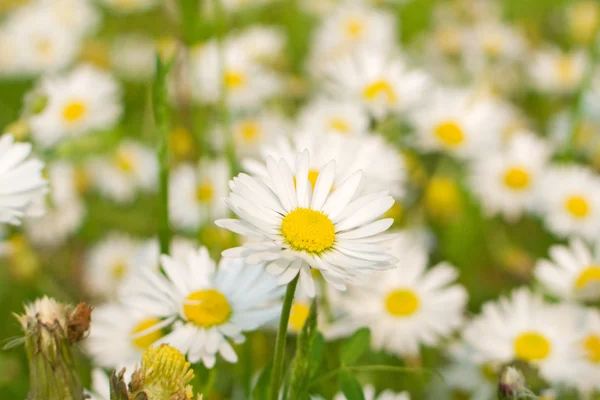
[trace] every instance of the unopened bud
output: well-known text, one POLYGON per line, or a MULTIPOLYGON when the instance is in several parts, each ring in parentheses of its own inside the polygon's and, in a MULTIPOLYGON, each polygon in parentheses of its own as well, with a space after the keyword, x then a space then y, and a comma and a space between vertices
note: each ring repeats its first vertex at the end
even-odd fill
POLYGON ((535 398, 535 396, 527 386, 524 376, 516 367, 509 366, 501 373, 498 385, 498 393, 499 399, 516 399, 535 398))

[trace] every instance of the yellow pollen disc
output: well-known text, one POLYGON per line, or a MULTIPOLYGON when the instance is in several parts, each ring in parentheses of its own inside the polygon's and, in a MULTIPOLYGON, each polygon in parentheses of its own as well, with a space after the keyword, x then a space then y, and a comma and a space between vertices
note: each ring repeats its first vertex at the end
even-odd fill
POLYGON ((81 193, 85 193, 89 187, 91 183, 90 177, 89 176, 85 169, 81 168, 77 168, 75 171, 74 176, 75 186, 78 192, 81 193))
MULTIPOLYGON (((163 336, 162 330, 158 329, 144 335, 134 338, 132 341, 135 346, 140 349, 143 350, 149 347, 163 336)), ((160 320, 156 318, 148 318, 138 323, 131 333, 133 335, 143 332, 150 329, 160 322, 160 320)))
POLYGON ((465 138, 464 133, 461 127, 455 122, 451 121, 447 121, 441 123, 436 126, 434 131, 435 135, 443 145, 453 148, 457 147, 463 144, 465 138))
POLYGON ((69 123, 74 123, 79 121, 86 113, 87 109, 86 104, 78 100, 74 100, 66 105, 63 109, 63 119, 69 123))
POLYGON ((503 41, 501 36, 497 35, 487 35, 483 40, 483 48, 485 53, 489 56, 493 57, 499 55, 503 47, 503 41))
POLYGON ((350 126, 343 119, 339 118, 332 118, 329 122, 329 128, 338 132, 346 134, 350 132, 350 126))
POLYGON ((596 265, 590 265, 581 272, 578 277, 575 283, 575 289, 584 289, 589 285, 593 283, 600 283, 600 266, 596 265))
POLYGON ((460 211, 461 207, 461 203, 460 192, 455 180, 449 178, 438 176, 434 176, 430 181, 426 189, 425 196, 425 205, 428 211, 434 216, 447 217, 451 217, 460 211))
POLYGON ((551 348, 550 342, 541 334, 533 331, 523 333, 516 338, 514 342, 514 349, 516 358, 525 361, 532 361, 543 360, 550 354, 551 348))
POLYGON ((183 312, 187 320, 199 326, 207 328, 212 326, 224 324, 229 318, 231 314, 231 307, 226 297, 221 293, 214 289, 195 291, 186 297, 183 307, 183 312))
POLYGON ((120 261, 120 262, 115 263, 112 267, 111 272, 113 277, 117 280, 121 280, 125 275, 128 269, 126 264, 125 263, 120 261))
POLYGON ((584 346, 586 357, 589 361, 596 364, 600 364, 600 336, 596 335, 589 335, 584 342, 584 346))
POLYGON ((131 156, 128 152, 122 151, 118 151, 115 155, 114 161, 117 168, 123 172, 128 173, 132 172, 134 168, 134 164, 131 156))
POLYGON ((214 189, 212 183, 209 182, 205 182, 197 186, 196 193, 196 198, 199 202, 203 203, 208 202, 213 199, 214 195, 214 189))
POLYGON ((168 139, 170 147, 175 154, 180 157, 185 157, 193 152, 194 148, 194 141, 191 132, 186 128, 182 126, 178 126, 173 129, 168 139))
POLYGON ((240 128, 241 137, 244 141, 249 143, 254 142, 261 137, 261 131, 260 126, 257 122, 253 121, 245 121, 241 123, 240 128))
POLYGON ((246 83, 246 78, 244 74, 238 72, 228 71, 224 73, 224 80, 225 86, 229 89, 236 89, 241 87, 245 85, 246 83))
POLYGON ((575 79, 575 68, 573 60, 570 56, 564 55, 557 61, 556 66, 556 73, 558 81, 563 84, 568 84, 572 83, 575 79))
POLYGON ((289 324, 295 331, 300 331, 304 325, 305 322, 309 314, 310 308, 309 304, 298 302, 293 304, 290 315, 289 324))
POLYGON ((394 90, 390 84, 386 81, 382 80, 378 80, 370 84, 363 89, 363 97, 368 100, 371 101, 375 100, 381 96, 385 97, 388 104, 393 104, 397 102, 397 97, 394 90))
POLYGON ((346 23, 345 28, 346 32, 351 38, 356 39, 360 37, 364 31, 364 24, 361 20, 354 18, 350 18, 346 23))
POLYGON ((415 292, 409 289, 399 289, 393 291, 388 294, 385 301, 386 309, 392 316, 399 317, 407 317, 414 314, 419 308, 420 302, 418 297, 415 292))
POLYGON ((518 167, 510 167, 505 173, 503 179, 505 185, 511 189, 516 190, 522 190, 527 188, 530 184, 530 178, 529 173, 525 169, 518 167))
POLYGON ((573 195, 568 198, 565 202, 565 207, 570 214, 575 218, 581 219, 587 217, 590 211, 590 206, 586 198, 582 196, 578 195, 573 195))
POLYGON ((50 57, 52 55, 53 51, 53 42, 47 39, 41 39, 36 42, 35 47, 35 48, 37 52, 42 58, 46 59, 50 57))
POLYGON ((333 246, 335 239, 335 229, 334 225, 328 217, 321 212, 306 208, 299 208, 295 209, 285 216, 282 222, 281 231, 286 243, 294 250, 318 254, 328 250, 333 246))

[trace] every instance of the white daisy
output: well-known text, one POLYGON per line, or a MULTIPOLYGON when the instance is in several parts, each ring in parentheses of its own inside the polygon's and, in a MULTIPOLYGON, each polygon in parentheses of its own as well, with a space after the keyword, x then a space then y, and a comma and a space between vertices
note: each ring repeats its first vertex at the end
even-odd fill
POLYGON ((31 143, 15 143, 12 134, 5 134, 0 137, 0 223, 7 223, 15 225, 19 225, 22 218, 26 216, 39 216, 43 212, 36 204, 46 191, 47 182, 42 178, 42 171, 44 164, 39 160, 29 156, 31 152, 31 143))
POLYGON ((136 282, 123 288, 122 294, 126 304, 168 321, 179 320, 172 327, 172 332, 157 342, 170 344, 186 354, 189 361, 193 363, 201 361, 207 368, 213 368, 218 353, 228 362, 237 362, 237 356, 229 341, 239 343, 244 340, 243 332, 254 330, 277 317, 280 305, 278 300, 282 294, 275 281, 265 274, 264 266, 248 266, 240 259, 223 259, 217 268, 205 247, 198 250, 189 253, 185 263, 178 262, 166 255, 161 256, 161 264, 167 276, 146 270, 141 272, 136 282))
POLYGON ((197 230, 204 224, 217 218, 225 217, 229 211, 222 200, 228 193, 229 168, 225 159, 221 158, 213 161, 202 159, 197 166, 188 164, 177 167, 172 173, 169 185, 169 212, 170 220, 176 228, 188 230, 197 230))
POLYGON ((392 112, 404 112, 413 108, 423 100, 423 96, 430 85, 428 76, 421 71, 409 69, 400 57, 390 55, 386 52, 376 48, 368 48, 357 51, 330 65, 324 73, 331 91, 338 97, 342 99, 349 99, 360 103, 376 118, 381 118, 392 112))
MULTIPOLYGON (((346 137, 342 135, 317 131, 306 131, 293 135, 291 142, 285 138, 281 138, 272 145, 264 146, 261 152, 263 160, 270 156, 276 159, 284 159, 289 166, 296 165, 298 155, 306 149, 311 155, 308 176, 310 183, 314 188, 320 170, 331 160, 336 160, 336 172, 333 183, 334 187, 338 185, 348 178, 357 170, 362 170, 365 180, 362 190, 364 193, 387 190, 396 198, 402 197, 404 193, 404 184, 406 177, 406 168, 401 154, 397 151, 379 135, 371 134, 354 137, 346 137)), ((261 161, 250 159, 242 160, 243 167, 255 176, 268 179, 269 174, 265 164, 261 161)))
POLYGON ((267 26, 254 26, 236 35, 228 37, 227 42, 227 46, 236 47, 242 49, 252 61, 269 65, 277 61, 284 51, 285 37, 279 29, 267 26))
MULTIPOLYGON (((378 394, 376 394, 375 386, 371 385, 367 385, 363 387, 364 400, 410 400, 410 394, 407 392, 396 393, 389 389, 383 391, 378 394)), ((339 393, 334 396, 333 400, 347 400, 346 396, 342 393, 339 393)))
POLYGON ((73 35, 78 36, 88 35, 94 33, 98 28, 101 21, 101 16, 97 9, 90 0, 39 0, 29 5, 29 7, 36 8, 38 12, 43 12, 54 17, 57 23, 68 31, 73 35))
POLYGON ((551 247, 549 251, 551 260, 541 260, 536 263, 534 273, 536 277, 549 292, 565 300, 595 301, 600 299, 600 242, 593 251, 579 239, 575 238, 570 241, 569 246, 557 245, 551 247))
POLYGON ((146 11, 156 6, 160 2, 157 0, 101 0, 101 2, 115 12, 123 14, 127 14, 139 12, 146 11))
POLYGON ((502 214, 508 219, 513 221, 519 218, 522 213, 534 205, 540 181, 550 155, 550 146, 544 140, 529 132, 519 132, 511 137, 505 148, 484 157, 477 159, 471 166, 471 181, 472 189, 480 199, 485 210, 489 215, 502 214))
POLYGON ((325 279, 339 290, 345 290, 345 282, 358 283, 361 276, 375 270, 391 268, 395 260, 380 243, 390 236, 381 234, 393 224, 393 219, 377 219, 393 206, 394 200, 386 191, 358 196, 363 174, 358 170, 338 185, 333 186, 336 173, 336 161, 331 161, 316 172, 318 176, 313 187, 309 178, 310 157, 307 150, 298 155, 293 172, 286 160, 268 157, 266 162, 269 179, 265 181, 242 173, 230 182, 231 192, 225 202, 241 219, 225 219, 216 221, 216 225, 257 240, 225 251, 223 255, 229 257, 244 257, 249 264, 268 262, 267 271, 279 276, 278 283, 282 285, 292 281, 299 273, 301 286, 310 297, 314 296, 315 290, 310 268, 319 269, 325 279))
POLYGON ((318 70, 325 62, 337 59, 359 48, 371 48, 376 47, 382 50, 389 50, 396 41, 396 25, 394 17, 385 11, 357 2, 344 2, 339 7, 328 14, 316 32, 312 49, 313 53, 310 57, 310 63, 313 70, 318 70))
POLYGON ((314 132, 337 133, 351 136, 362 135, 368 132, 369 128, 369 117, 362 106, 358 103, 328 99, 324 98, 319 98, 307 104, 301 111, 298 118, 300 130, 304 132, 314 132))
POLYGON ((458 270, 446 263, 441 263, 427 271, 427 252, 411 237, 405 234, 387 243, 393 253, 398 259, 397 268, 373 276, 364 287, 354 287, 349 290, 349 295, 341 305, 348 315, 338 323, 342 325, 352 325, 357 328, 363 326, 369 327, 372 335, 372 344, 375 349, 383 349, 393 354, 408 356, 418 355, 420 345, 435 346, 462 324, 464 310, 467 300, 467 291, 462 287, 454 283, 458 275, 458 270))
POLYGON ((53 146, 66 137, 71 137, 94 131, 110 129, 117 122, 122 110, 119 86, 110 74, 89 65, 82 65, 65 75, 45 78, 41 81, 34 94, 45 97, 46 102, 42 111, 29 117, 29 123, 34 141, 45 147, 53 146))
POLYGON ((510 298, 502 298, 496 302, 488 302, 483 305, 481 315, 476 316, 463 332, 466 343, 475 350, 475 360, 480 363, 505 363, 517 359, 538 367, 542 377, 553 382, 563 382, 572 380, 581 364, 582 352, 577 350, 577 344, 580 339, 580 333, 576 328, 570 309, 557 305, 544 304, 541 297, 533 294, 526 287, 514 291, 510 298))
POLYGON ((123 306, 115 303, 102 305, 93 309, 90 333, 83 343, 84 348, 96 365, 104 368, 120 370, 125 367, 131 375, 135 365, 139 363, 143 352, 149 347, 165 336, 164 328, 172 321, 163 321, 156 317, 136 309, 123 306))
POLYGON ((114 69, 116 74, 126 80, 134 82, 145 82, 153 77, 155 70, 156 47, 154 41, 149 37, 137 34, 128 34, 119 36, 111 43, 110 56, 111 64, 114 69))
POLYGON ((122 203, 129 203, 134 200, 138 189, 148 192, 152 192, 156 189, 158 169, 158 163, 155 152, 147 146, 129 139, 125 139, 119 145, 112 155, 91 160, 87 168, 93 184, 104 194, 115 201, 122 203))
POLYGON ((76 172, 72 165, 63 161, 57 161, 48 167, 48 173, 50 190, 47 207, 44 215, 37 218, 30 219, 26 222, 25 227, 28 236, 34 244, 41 246, 56 246, 62 243, 66 238, 80 227, 86 214, 85 202, 80 197, 76 185, 76 172))
POLYGON ((223 56, 224 65, 221 65, 221 59, 219 47, 216 42, 212 41, 193 50, 191 56, 192 92, 196 100, 211 104, 217 103, 221 96, 222 85, 223 85, 229 105, 234 108, 246 108, 258 105, 281 90, 281 80, 272 72, 252 60, 249 53, 237 46, 224 45, 223 56))
POLYGON ((533 60, 529 67, 529 74, 535 86, 542 91, 557 94, 567 94, 577 90, 585 74, 587 68, 588 60, 585 52, 579 51, 568 53, 564 53, 557 49, 539 50, 534 56, 533 54, 533 60))
POLYGON ((87 254, 84 272, 84 285, 92 295, 102 298, 115 299, 120 285, 131 277, 136 275, 138 270, 142 267, 148 266, 138 264, 138 251, 140 251, 139 242, 129 236, 118 233, 111 233, 93 246, 87 254))
POLYGON ((600 179, 588 169, 582 166, 573 165, 555 166, 547 171, 541 183, 539 205, 546 225, 550 231, 560 236, 579 235, 586 239, 595 240, 600 233, 600 179))
POLYGON ((525 49, 524 41, 520 34, 511 26, 494 21, 485 21, 463 32, 465 38, 461 41, 466 45, 464 59, 471 70, 478 71, 482 71, 489 66, 489 62, 514 62, 519 61, 525 49))
POLYGON ((433 93, 427 103, 409 116, 417 132, 417 143, 424 151, 444 151, 462 158, 473 158, 493 149, 498 145, 504 124, 504 113, 498 113, 499 104, 486 97, 479 97, 470 91, 440 88, 433 93))
POLYGON ((596 389, 600 389, 600 382, 597 380, 600 375, 600 312, 596 309, 587 309, 584 319, 584 327, 583 338, 580 344, 583 347, 585 368, 583 373, 578 376, 577 387, 584 393, 589 393, 596 389))

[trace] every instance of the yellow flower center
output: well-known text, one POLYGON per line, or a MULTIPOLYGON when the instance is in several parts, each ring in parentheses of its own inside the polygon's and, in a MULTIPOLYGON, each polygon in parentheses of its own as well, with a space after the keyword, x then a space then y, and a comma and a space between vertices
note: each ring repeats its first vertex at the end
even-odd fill
POLYGON ((128 269, 126 263, 122 261, 119 261, 112 265, 111 271, 112 275, 115 280, 121 280, 125 275, 128 269))
POLYGON ((149 318, 143 320, 137 324, 131 333, 134 338, 132 339, 133 345, 140 349, 144 350, 149 347, 163 336, 162 330, 158 329, 147 333, 140 336, 138 334, 146 331, 158 324, 160 320, 156 318, 149 318))
POLYGON ((322 212, 306 208, 299 207, 287 214, 282 221, 281 231, 285 241, 293 250, 319 254, 332 248, 335 240, 335 227, 331 220, 322 212))
POLYGON ((193 292, 186 297, 183 307, 183 312, 187 320, 199 326, 207 328, 225 323, 229 318, 231 314, 231 307, 226 297, 220 291, 213 289, 208 289, 193 292))
POLYGON ((224 73, 224 81, 226 88, 231 89, 237 89, 245 86, 246 82, 246 77, 243 73, 232 71, 228 71, 224 73))
POLYGON ((531 331, 523 333, 516 338, 514 342, 514 349, 516 357, 517 358, 524 361, 532 361, 543 360, 550 354, 551 348, 550 342, 540 333, 531 331))
POLYGON ((348 19, 345 26, 345 30, 348 35, 349 36, 353 39, 356 39, 360 37, 364 31, 365 26, 363 22, 359 19, 355 18, 352 18, 348 19))
POLYGON ((588 216, 590 212, 590 207, 589 203, 585 197, 578 195, 573 195, 568 198, 565 202, 565 206, 568 212, 574 217, 578 219, 582 219, 588 216))
POLYGON ((580 290, 585 288, 589 285, 595 283, 597 284, 600 283, 600 266, 596 265, 590 265, 581 272, 578 277, 575 283, 575 288, 580 290))
POLYGON ((241 137, 244 142, 251 143, 257 141, 261 135, 261 131, 260 126, 257 122, 253 121, 245 121, 240 124, 240 129, 241 137))
POLYGON ((443 145, 453 148, 460 146, 465 141, 465 136, 463 131, 459 124, 453 121, 448 121, 440 123, 436 126, 434 131, 435 135, 443 145))
POLYGON ((369 101, 373 101, 382 96, 385 98, 388 104, 393 104, 397 102, 397 97, 393 88, 390 83, 384 80, 378 80, 373 82, 367 86, 363 89, 363 97, 369 101))
POLYGON ((566 55, 562 55, 559 59, 556 64, 555 69, 557 78, 560 83, 565 84, 571 84, 575 79, 575 66, 572 57, 566 55))
POLYGON ((169 137, 169 145, 175 155, 179 157, 184 157, 192 153, 194 147, 194 143, 192 135, 189 130, 182 126, 178 126, 173 129, 169 137))
POLYGON ((596 335, 589 335, 584 341, 584 346, 586 357, 589 361, 596 364, 600 364, 600 336, 596 335))
POLYGON ((434 216, 443 217, 451 217, 460 211, 461 207, 461 201, 459 189, 455 181, 452 179, 444 177, 432 177, 428 185, 425 194, 425 205, 429 213, 434 216))
POLYGON ((134 169, 134 165, 131 154, 125 151, 118 151, 115 155, 114 161, 117 168, 123 172, 127 173, 131 173, 134 169))
POLYGON ((418 297, 415 292, 409 289, 399 289, 393 291, 388 294, 385 301, 386 309, 392 316, 399 317, 407 317, 413 315, 419 308, 420 302, 418 297))
POLYGON ((212 200, 214 196, 214 188, 211 182, 205 182, 200 184, 199 184, 196 189, 196 198, 199 202, 204 203, 208 202, 212 200))
POLYGON ((530 184, 530 176, 527 170, 520 167, 511 167, 505 172, 504 177, 504 184, 508 187, 514 190, 522 190, 527 188, 530 184))
POLYGON ((491 57, 499 56, 503 47, 503 39, 500 35, 494 34, 489 34, 484 37, 483 42, 483 49, 486 54, 491 57))
POLYGON ((69 123, 74 123, 80 121, 86 113, 87 109, 86 105, 82 101, 74 100, 67 104, 63 109, 63 119, 69 123))
POLYGON ((297 302, 293 304, 290 315, 289 324, 295 331, 300 331, 304 325, 305 322, 309 314, 310 307, 307 303, 297 302))
POLYGON ((79 193, 85 193, 89 187, 91 183, 91 182, 90 178, 86 170, 82 168, 77 168, 75 169, 74 178, 74 183, 76 188, 79 193))
POLYGON ((36 42, 35 46, 35 50, 36 50, 38 55, 43 59, 48 59, 52 56, 53 52, 54 46, 52 41, 48 39, 41 39, 36 42))
POLYGON ((189 384, 194 377, 194 373, 189 362, 186 362, 185 356, 178 350, 168 345, 164 344, 157 347, 148 347, 143 353, 140 366, 135 372, 129 388, 131 392, 131 398, 166 399, 193 399, 194 397, 192 388, 189 384), (143 391, 144 395, 140 395, 143 391))
POLYGON ((340 118, 332 118, 329 122, 328 127, 329 125, 329 128, 338 132, 346 134, 350 132, 350 128, 349 124, 342 119, 340 118))

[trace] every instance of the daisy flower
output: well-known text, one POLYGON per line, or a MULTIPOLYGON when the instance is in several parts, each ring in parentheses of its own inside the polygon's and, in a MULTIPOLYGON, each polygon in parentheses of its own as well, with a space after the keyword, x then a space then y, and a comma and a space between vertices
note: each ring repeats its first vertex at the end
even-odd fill
POLYGON ((118 233, 111 233, 92 247, 86 257, 86 266, 84 272, 84 283, 92 295, 103 298, 115 299, 120 285, 130 277, 136 275, 138 270, 142 266, 137 262, 138 251, 140 250, 139 243, 132 238, 126 235, 118 233))
POLYGON ((534 271, 535 276, 550 293, 566 300, 592 301, 600 300, 600 242, 593 251, 580 239, 574 238, 569 242, 569 246, 557 245, 551 247, 549 251, 551 260, 541 260, 537 262, 534 271))
POLYGON ((268 261, 267 271, 279 276, 278 283, 282 285, 289 283, 299 274, 302 289, 311 297, 316 293, 310 269, 316 267, 330 284, 340 290, 345 290, 345 282, 358 283, 361 276, 372 272, 393 267, 395 260, 380 242, 390 237, 381 234, 393 224, 393 219, 378 219, 394 204, 394 199, 385 191, 358 196, 363 175, 362 171, 356 171, 338 185, 333 186, 336 173, 336 161, 331 161, 317 171, 314 187, 309 177, 310 156, 307 150, 298 155, 293 172, 284 158, 277 161, 272 157, 267 157, 266 165, 269 177, 267 181, 241 173, 230 182, 231 192, 226 200, 227 205, 241 219, 224 219, 216 221, 216 225, 256 240, 242 246, 223 251, 225 257, 243 257, 250 265, 268 261))
POLYGON ((588 169, 582 166, 574 165, 554 166, 549 169, 541 182, 540 191, 539 207, 546 225, 550 231, 560 236, 578 235, 590 240, 595 240, 600 233, 600 179, 588 169))
POLYGON ((600 388, 600 384, 597 377, 600 376, 600 312, 596 309, 589 309, 585 311, 583 339, 579 344, 583 347, 585 368, 584 373, 578 376, 577 387, 584 393, 589 393, 600 388))
POLYGON ((246 108, 258 105, 268 98, 273 96, 281 90, 281 80, 272 72, 252 60, 245 50, 237 46, 225 45, 223 51, 224 65, 221 65, 220 49, 217 43, 213 41, 193 50, 191 56, 192 91, 194 98, 201 102, 212 104, 216 103, 220 100, 222 84, 227 94, 227 100, 230 106, 235 109, 246 108))
POLYGON ((158 163, 155 152, 144 144, 125 138, 118 146, 112 155, 91 160, 87 169, 90 174, 92 184, 104 194, 113 200, 120 203, 129 203, 134 200, 138 189, 148 192, 156 190, 158 167, 158 163))
POLYGON ((22 218, 26 216, 40 216, 44 211, 38 207, 39 199, 45 194, 47 183, 42 176, 43 163, 39 160, 30 156, 31 150, 31 143, 15 143, 13 136, 9 134, 0 135, 0 223, 7 223, 15 225, 19 225, 22 218))
POLYGON ((67 137, 71 137, 94 131, 109 129, 117 122, 122 110, 119 86, 110 74, 89 65, 82 65, 65 75, 43 78, 35 92, 39 96, 44 96, 46 103, 42 111, 29 117, 29 123, 34 141, 45 147, 51 147, 67 137))
POLYGON ((284 51, 285 37, 279 29, 267 26, 254 26, 237 35, 228 37, 227 44, 229 46, 242 49, 253 62, 269 65, 274 64, 284 51))
POLYGON ((504 297, 496 302, 485 303, 479 316, 475 317, 465 329, 463 333, 466 344, 475 350, 475 360, 479 363, 506 363, 516 359, 537 366, 542 377, 553 382, 563 382, 572 380, 574 374, 581 365, 581 352, 576 349, 580 336, 572 317, 572 310, 558 305, 544 304, 541 297, 533 294, 525 287, 514 291, 508 299, 504 297))
POLYGON ((135 365, 138 364, 144 351, 166 335, 163 329, 172 321, 162 320, 133 308, 126 307, 117 303, 102 305, 93 309, 90 334, 83 343, 85 349, 92 359, 95 365, 105 368, 119 370, 125 367, 130 375, 133 372, 135 365))
POLYGON ((101 4, 102 3, 112 10, 118 13, 123 14, 129 14, 139 12, 146 11, 156 6, 160 2, 157 0, 101 0, 101 4))
POLYGON ((393 354, 408 356, 419 355, 419 345, 435 346, 462 324, 464 310, 467 300, 467 291, 455 282, 459 272, 447 263, 440 263, 427 271, 427 252, 411 237, 405 234, 387 243, 393 253, 398 259, 397 268, 373 276, 365 287, 354 287, 349 290, 348 295, 341 306, 347 312, 347 317, 339 321, 340 326, 349 325, 356 327, 366 326, 370 328, 372 336, 372 344, 375 349, 383 349, 393 354))
POLYGON ((62 26, 73 35, 78 36, 88 35, 94 33, 97 29, 101 21, 101 17, 98 11, 90 0, 39 0, 30 4, 29 7, 37 9, 37 11, 45 13, 54 17, 58 25, 62 26))
POLYGON ((466 44, 464 61, 470 66, 472 70, 481 71, 487 66, 490 61, 495 62, 514 62, 519 61, 525 48, 523 39, 519 33, 511 26, 494 21, 485 21, 464 32, 464 38, 461 42, 466 44))
POLYGON ((325 62, 337 59, 361 47, 366 48, 378 47, 382 50, 389 50, 396 41, 396 23, 392 15, 382 10, 356 2, 345 2, 326 16, 321 25, 317 30, 313 40, 314 44, 312 48, 313 53, 310 58, 311 65, 316 69, 325 62))
POLYGON ((487 151, 496 148, 501 136, 501 130, 504 124, 504 113, 497 113, 500 105, 485 96, 479 97, 470 91, 453 89, 439 88, 432 94, 428 102, 409 116, 416 130, 417 138, 417 145, 425 151, 443 151, 462 158, 473 158, 487 151))
POLYGON ((226 216, 228 209, 222 200, 228 193, 229 169, 227 162, 223 158, 212 161, 201 159, 197 167, 189 164, 179 166, 172 173, 169 185, 169 211, 170 219, 175 227, 187 230, 196 230, 202 225, 209 221, 226 216))
POLYGON ((300 130, 304 132, 313 132, 336 133, 349 136, 362 135, 368 132, 369 128, 369 117, 362 106, 358 103, 328 99, 324 98, 319 98, 307 104, 301 111, 298 118, 300 130))
POLYGON ((118 36, 111 45, 110 52, 110 59, 111 65, 118 76, 126 80, 134 82, 144 82, 150 80, 154 74, 155 69, 156 46, 152 38, 142 35, 132 34, 118 36))
MULTIPOLYGON (((379 135, 371 134, 355 137, 347 137, 342 135, 330 133, 326 134, 318 131, 306 131, 294 135, 290 141, 285 138, 281 138, 272 145, 266 145, 261 150, 262 159, 269 157, 276 159, 282 158, 290 166, 296 165, 299 156, 305 149, 311 154, 308 175, 308 179, 314 189, 320 170, 333 159, 336 163, 336 172, 333 183, 334 187, 338 185, 348 178, 358 169, 364 173, 365 181, 361 191, 367 193, 377 191, 389 190, 392 196, 399 198, 403 196, 406 171, 404 161, 400 154, 379 135)), ((264 162, 253 159, 242 160, 243 167, 252 174, 261 178, 268 179, 269 175, 268 170, 264 162)))
POLYGON ((550 146, 542 139, 529 132, 520 132, 511 137, 504 149, 478 159, 471 166, 471 181, 472 189, 480 199, 485 210, 489 215, 502 214, 509 220, 513 221, 519 218, 522 213, 534 205, 542 174, 550 157, 550 146))
POLYGON ((28 236, 35 245, 51 247, 61 244, 66 238, 80 227, 86 214, 85 202, 80 197, 76 185, 76 172, 72 165, 63 161, 56 161, 48 167, 48 173, 50 192, 48 198, 48 204, 43 216, 27 220, 25 227, 28 236))
POLYGON ((540 91, 557 94, 569 94, 578 89, 587 68, 588 60, 584 51, 577 51, 570 53, 564 53, 556 49, 550 49, 548 50, 541 50, 533 55, 533 60, 529 66, 529 74, 534 84, 540 91))
POLYGON ((414 107, 423 100, 423 95, 430 85, 428 76, 423 72, 416 70, 410 70, 402 59, 376 48, 359 50, 330 65, 325 72, 325 77, 332 93, 342 99, 349 99, 360 103, 376 118, 380 119, 392 112, 404 112, 414 107))
MULTIPOLYGON (((363 387, 364 400, 410 400, 410 394, 407 392, 396 393, 389 389, 384 391, 377 394, 374 385, 367 385, 363 387)), ((339 393, 334 396, 333 400, 347 400, 346 396, 342 393, 339 393)))
POLYGON ((172 331, 156 343, 167 343, 184 353, 192 364, 201 361, 208 369, 214 367, 218 353, 228 362, 237 362, 237 356, 229 340, 239 343, 244 340, 243 332, 254 330, 276 318, 279 313, 280 304, 278 300, 282 294, 275 281, 265 274, 263 266, 248 266, 240 259, 223 259, 217 268, 205 247, 189 253, 185 262, 179 262, 166 255, 161 256, 161 264, 167 277, 148 270, 142 271, 135 282, 124 287, 122 293, 125 304, 131 307, 139 309, 151 315, 169 322, 177 321, 172 327, 172 331))

